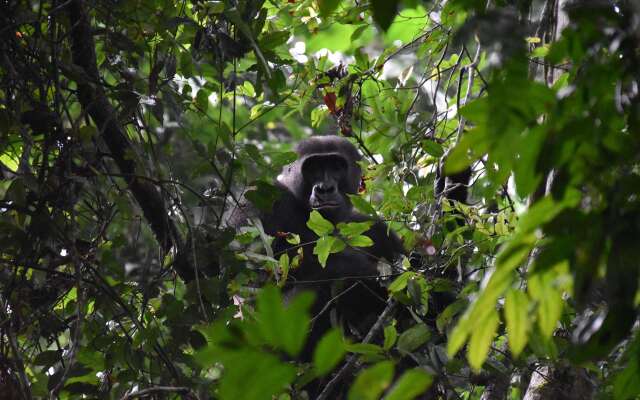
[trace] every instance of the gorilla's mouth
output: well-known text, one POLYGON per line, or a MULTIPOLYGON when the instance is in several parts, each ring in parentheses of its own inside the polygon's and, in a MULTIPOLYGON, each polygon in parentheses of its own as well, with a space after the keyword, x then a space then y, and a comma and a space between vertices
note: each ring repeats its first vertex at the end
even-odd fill
POLYGON ((340 204, 339 203, 327 202, 328 203, 324 203, 313 205, 312 208, 316 210, 324 209, 328 209, 339 208, 340 206, 340 204))

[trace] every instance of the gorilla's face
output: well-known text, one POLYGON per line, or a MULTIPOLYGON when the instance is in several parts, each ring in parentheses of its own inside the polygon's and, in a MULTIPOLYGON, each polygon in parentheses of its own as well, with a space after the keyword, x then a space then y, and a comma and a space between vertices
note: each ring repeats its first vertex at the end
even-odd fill
POLYGON ((303 161, 302 168, 302 172, 308 198, 308 204, 311 209, 317 210, 326 218, 334 222, 340 221, 348 216, 351 208, 351 205, 345 193, 345 189, 348 176, 348 163, 346 159, 338 154, 323 154, 310 156, 303 161))

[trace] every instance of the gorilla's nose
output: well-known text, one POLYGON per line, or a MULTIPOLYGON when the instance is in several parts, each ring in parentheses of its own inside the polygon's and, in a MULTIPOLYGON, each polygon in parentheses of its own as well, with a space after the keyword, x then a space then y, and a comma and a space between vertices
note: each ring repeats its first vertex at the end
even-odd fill
POLYGON ((316 185, 316 192, 321 195, 324 194, 334 194, 336 191, 336 185, 326 182, 319 183, 321 184, 316 185))

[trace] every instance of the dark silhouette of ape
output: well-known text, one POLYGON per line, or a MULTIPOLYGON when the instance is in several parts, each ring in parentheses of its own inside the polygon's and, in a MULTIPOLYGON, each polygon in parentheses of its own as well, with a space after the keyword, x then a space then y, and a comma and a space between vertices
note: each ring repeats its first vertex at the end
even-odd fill
POLYGON ((335 224, 342 222, 361 222, 373 219, 354 211, 347 195, 357 193, 361 179, 361 170, 357 163, 362 158, 357 150, 347 139, 336 136, 315 136, 300 142, 296 148, 299 158, 283 169, 276 182, 282 193, 270 212, 259 215, 266 233, 275 237, 272 247, 276 257, 286 252, 294 258, 299 247, 288 243, 283 233, 294 233, 300 235, 303 251, 303 256, 300 266, 290 272, 289 282, 285 288, 285 295, 290 296, 302 290, 309 290, 315 293, 316 300, 312 309, 312 328, 302 359, 309 359, 316 343, 329 328, 340 319, 347 335, 357 340, 363 337, 385 307, 386 293, 378 281, 378 262, 383 259, 392 263, 403 251, 401 243, 396 235, 390 231, 384 222, 377 219, 366 234, 374 242, 373 246, 362 248, 347 248, 341 252, 330 255, 324 268, 319 263, 313 251, 318 236, 306 226, 312 209, 319 211, 323 217, 335 224))

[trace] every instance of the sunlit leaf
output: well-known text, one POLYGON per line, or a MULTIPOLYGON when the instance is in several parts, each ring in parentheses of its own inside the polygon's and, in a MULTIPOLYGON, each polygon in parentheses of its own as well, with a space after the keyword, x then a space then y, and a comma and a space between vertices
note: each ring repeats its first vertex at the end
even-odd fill
POLYGON ((516 357, 520 354, 527 342, 527 335, 530 327, 529 306, 527 295, 523 292, 515 289, 510 289, 505 296, 505 303, 504 307, 505 313, 506 325, 508 336, 508 343, 512 354, 516 357))
POLYGON ((316 372, 320 375, 323 375, 331 371, 342 359, 346 351, 342 335, 338 330, 334 329, 325 334, 318 343, 314 351, 313 361, 316 372))
POLYGON ((307 225, 311 230, 319 236, 326 235, 332 233, 334 229, 334 225, 329 221, 324 218, 318 211, 315 210, 310 213, 309 221, 308 219, 307 225))
POLYGON ((467 357, 471 366, 474 370, 479 371, 487 356, 492 342, 499 324, 499 319, 497 311, 495 309, 487 315, 485 319, 476 322, 470 338, 467 357))

